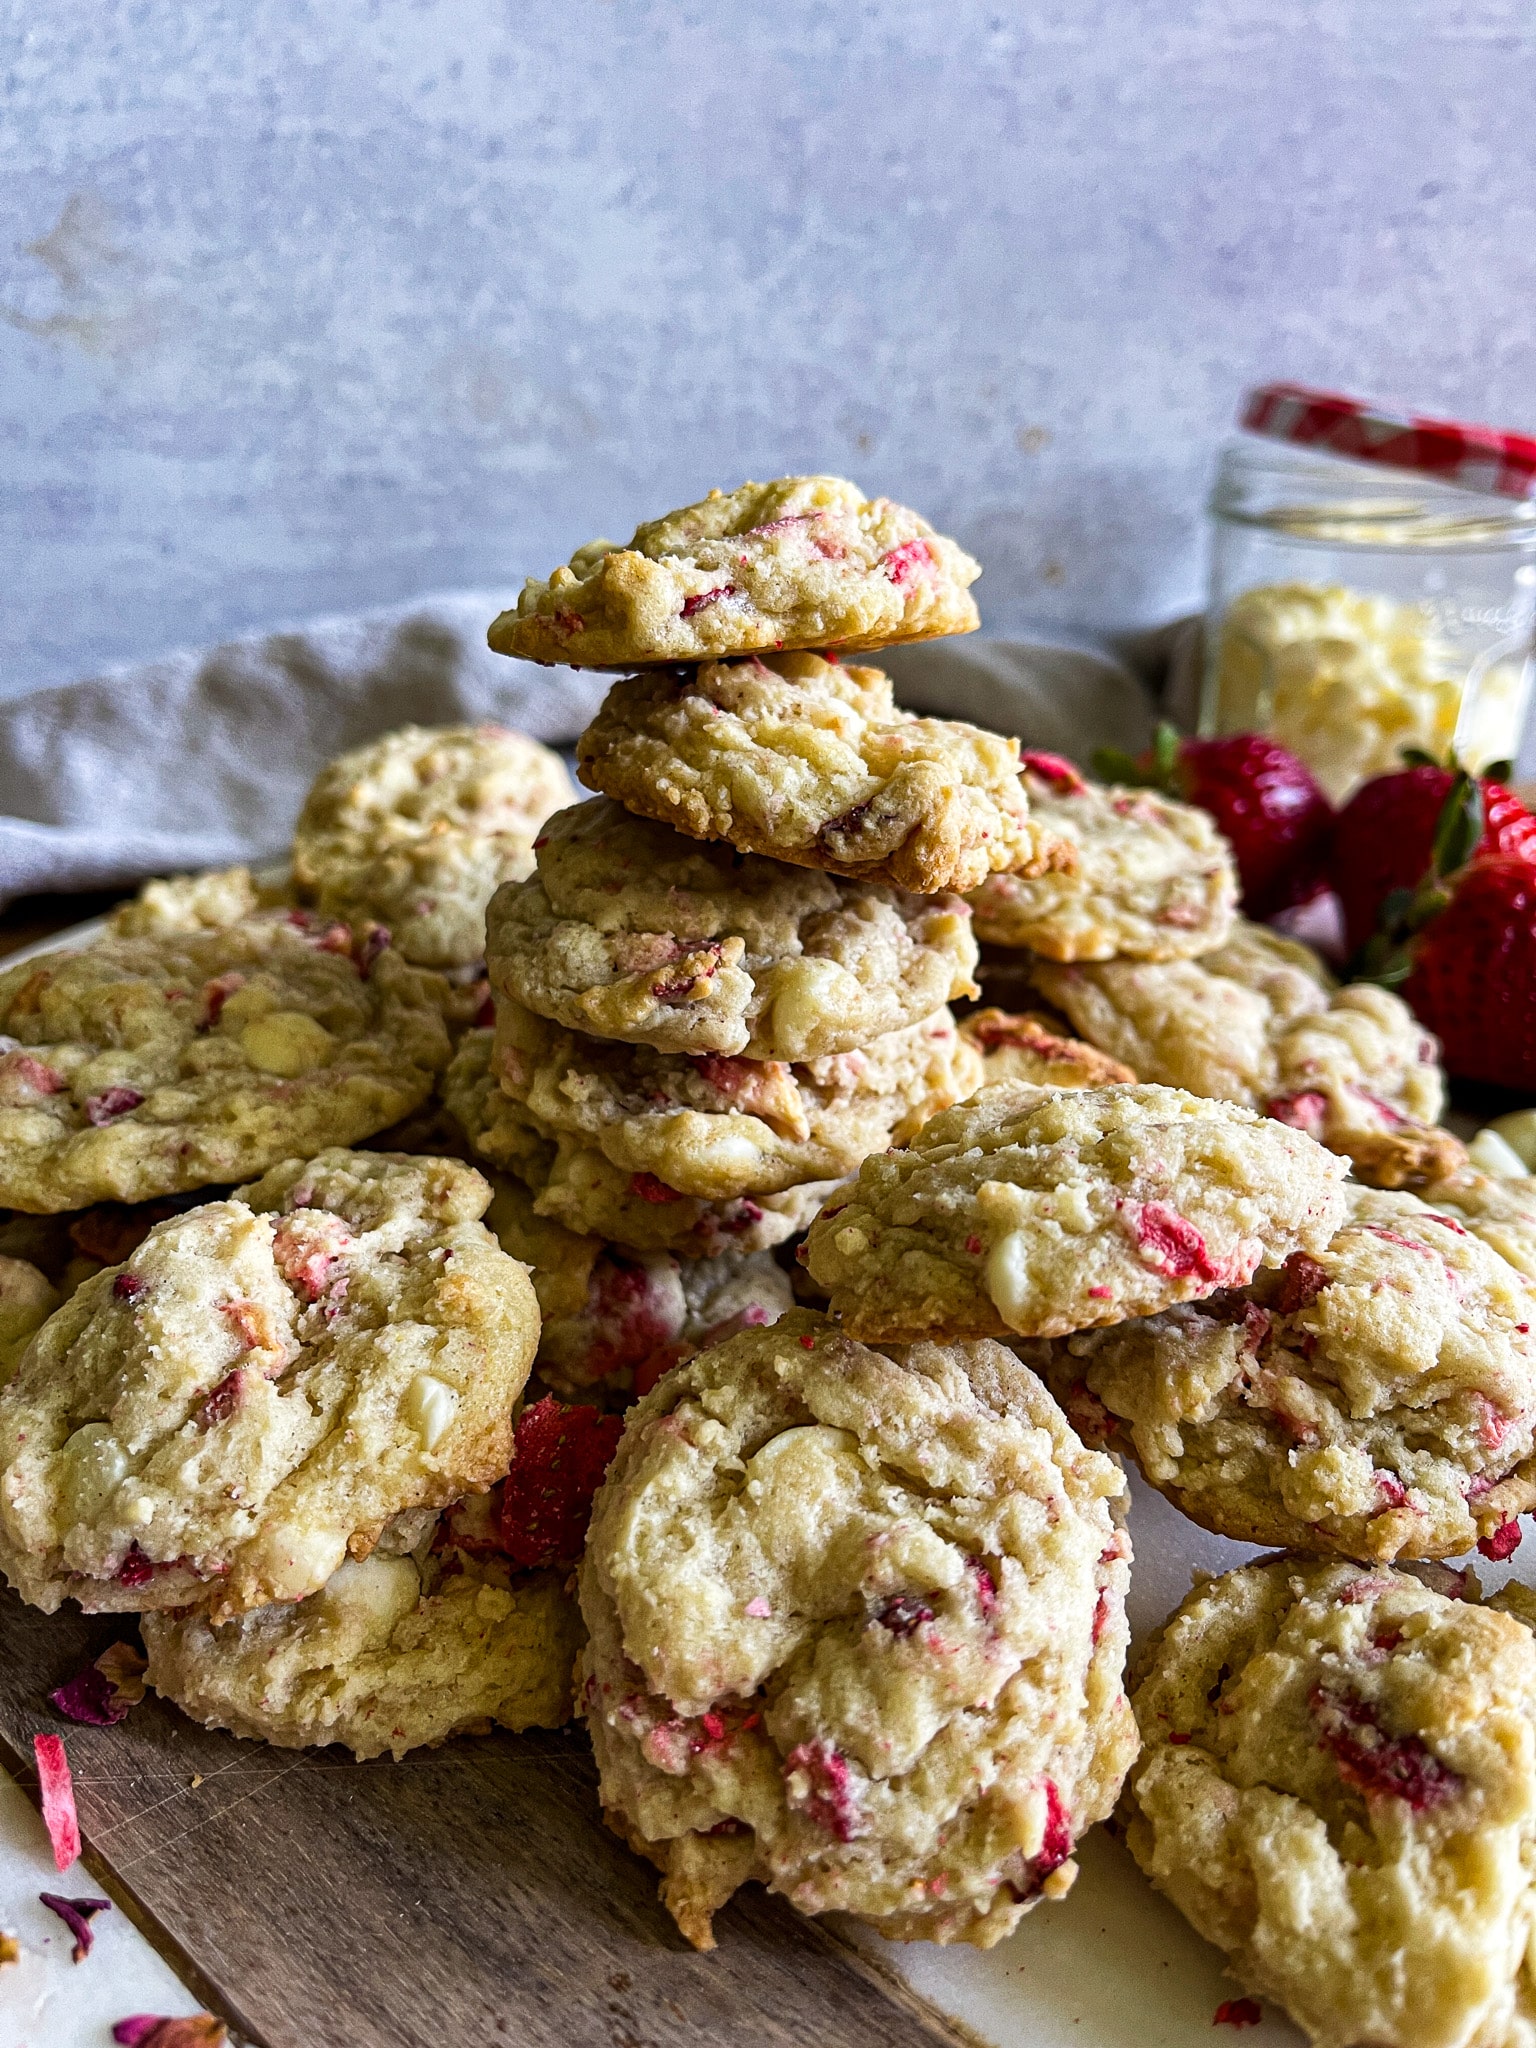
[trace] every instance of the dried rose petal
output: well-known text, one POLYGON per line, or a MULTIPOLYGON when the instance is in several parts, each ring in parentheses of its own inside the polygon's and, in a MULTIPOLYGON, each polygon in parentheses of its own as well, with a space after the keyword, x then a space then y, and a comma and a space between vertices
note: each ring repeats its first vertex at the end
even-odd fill
POLYGON ((39 1776, 42 1816, 50 1837, 56 1868, 65 1871, 78 1859, 81 1851, 81 1840, 70 1769, 62 1738, 54 1734, 39 1734, 34 1737, 34 1753, 39 1776))
POLYGON ((207 2012, 185 2017, 172 2017, 144 2014, 127 2016, 112 2027, 112 2039, 121 2048, 224 2048, 228 2038, 225 2024, 207 2012))
POLYGON ((581 1554, 593 1498, 622 1435, 623 1419, 586 1405, 566 1405, 549 1396, 522 1412, 515 1425, 513 1466, 503 1490, 501 1546, 514 1561, 529 1568, 573 1560, 581 1554))
POLYGON ((109 1909, 112 1902, 103 1898, 82 1898, 71 1900, 55 1894, 39 1893, 40 1902, 64 1921, 74 1937, 72 1960, 77 1964, 83 1961, 91 1950, 94 1937, 88 1921, 97 1913, 109 1909))
POLYGON ((143 1699, 145 1692, 142 1676, 147 1660, 132 1644, 121 1642, 111 1645, 102 1655, 49 1695, 49 1702, 65 1717, 85 1725, 112 1726, 124 1719, 131 1707, 143 1699))

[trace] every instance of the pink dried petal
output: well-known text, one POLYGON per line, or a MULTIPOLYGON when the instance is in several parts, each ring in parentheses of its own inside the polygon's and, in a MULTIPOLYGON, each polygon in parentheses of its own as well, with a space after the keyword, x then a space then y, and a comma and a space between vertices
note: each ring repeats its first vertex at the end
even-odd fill
POLYGON ((90 1952, 93 1942, 93 1934, 89 1924, 91 1918, 100 1911, 110 1910, 111 1903, 108 1899, 87 1897, 71 1900, 55 1894, 44 1892, 39 1894, 40 1902, 64 1921, 73 1936, 72 1959, 77 1964, 83 1961, 90 1952))
POLYGON ((186 2017, 171 2017, 142 2014, 129 2016, 117 2022, 112 2029, 112 2039, 121 2048, 224 2048, 228 2038, 225 2024, 207 2012, 186 2017))
POLYGON ((1221 2002, 1217 2007, 1213 2020, 1213 2025, 1228 2025, 1238 2029, 1259 2024, 1262 2018, 1262 2012, 1259 2002, 1251 1998, 1245 1997, 1221 2002))
POLYGON ((1033 750, 1022 750, 1020 766, 1051 784, 1061 794, 1075 794, 1087 789, 1085 779, 1072 762, 1057 754, 1033 750))
POLYGON ((140 1106, 144 1100, 142 1093, 127 1085, 117 1085, 87 1099, 84 1108, 85 1117, 94 1127, 104 1127, 140 1106))
POLYGON ((81 1855, 81 1840, 70 1769, 62 1738, 54 1734, 34 1735, 34 1753, 39 1776, 42 1816, 51 1841, 56 1869, 65 1870, 81 1855))
POLYGON ((1368 1799, 1388 1795, 1402 1800, 1416 1813, 1431 1809, 1456 1796, 1462 1785, 1461 1776, 1441 1761, 1417 1735, 1395 1736, 1382 1729, 1370 1704, 1352 1693, 1317 1685, 1309 1692, 1308 1703, 1318 1727, 1318 1745, 1333 1756, 1340 1778, 1368 1799))
POLYGON ((1518 1518, 1512 1517, 1503 1522, 1492 1534, 1479 1538, 1476 1547, 1480 1554, 1492 1561, 1499 1562, 1505 1561, 1519 1548, 1523 1535, 1518 1518))
POLYGON ((685 598, 681 608, 681 618, 689 619, 718 602, 738 595, 735 585, 727 583, 685 598))
POLYGON ((94 1662, 86 1665, 75 1677, 49 1694, 49 1703, 63 1716, 83 1725, 112 1726, 124 1719, 131 1707, 143 1699, 145 1690, 142 1679, 147 1661, 133 1645, 123 1642, 112 1645, 94 1662))

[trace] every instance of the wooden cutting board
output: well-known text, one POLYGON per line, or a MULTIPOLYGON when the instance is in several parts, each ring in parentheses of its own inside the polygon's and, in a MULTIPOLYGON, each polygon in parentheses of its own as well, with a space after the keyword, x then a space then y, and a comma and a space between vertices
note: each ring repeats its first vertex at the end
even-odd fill
POLYGON ((198 1728, 153 1695, 113 1729, 79 1727, 56 1716, 45 1695, 113 1640, 132 1633, 120 1617, 42 1616, 0 1593, 0 1760, 30 1789, 33 1734, 61 1731, 71 1760, 90 1873, 143 1930, 203 2001, 259 2048, 715 2048, 961 2048, 956 2028, 819 1924, 805 1921, 754 1886, 716 1920, 720 1948, 707 1957, 688 1950, 657 1901, 655 1875, 602 1827, 590 1754, 579 1731, 463 1740, 395 1762, 354 1763, 340 1750, 285 1752, 198 1728))

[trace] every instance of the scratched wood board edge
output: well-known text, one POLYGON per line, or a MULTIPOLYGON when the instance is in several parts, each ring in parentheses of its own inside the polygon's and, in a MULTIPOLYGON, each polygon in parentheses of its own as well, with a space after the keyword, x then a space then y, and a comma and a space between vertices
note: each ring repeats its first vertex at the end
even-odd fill
POLYGON ((601 1826, 586 1745, 573 1735, 497 1736, 412 1755, 402 1764, 357 1765, 337 1752, 277 1752, 196 1726, 153 1696, 112 1730, 72 1727, 46 1706, 46 1692, 125 1630, 125 1617, 42 1616, 0 1593, 0 1761, 32 1792, 31 1734, 61 1730, 74 1760, 88 1869, 204 2003, 254 2048, 423 2048, 516 2039, 520 2048, 709 2047, 745 2041, 845 2048, 974 2048, 974 2039, 881 1964, 753 1886, 719 1916, 720 1949, 704 1958, 687 1949, 656 1900, 655 1874, 601 1826), (181 1825, 197 1808, 192 1777, 216 1788, 221 1773, 251 1784, 234 1802, 181 1825))

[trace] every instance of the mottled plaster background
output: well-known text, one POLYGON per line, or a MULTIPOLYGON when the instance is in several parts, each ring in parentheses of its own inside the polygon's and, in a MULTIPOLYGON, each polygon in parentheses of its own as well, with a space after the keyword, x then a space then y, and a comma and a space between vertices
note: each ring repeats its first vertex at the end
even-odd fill
POLYGON ((1536 427, 1536 10, 1525 0, 1093 0, 1025 7, 952 0, 715 0, 307 0, 1 0, 5 104, 0 130, 0 695, 223 632, 464 582, 513 589, 585 539, 748 476, 829 467, 916 503, 983 557, 987 627, 1119 628, 1169 617, 1199 594, 1203 491, 1243 383, 1283 373, 1536 427))

